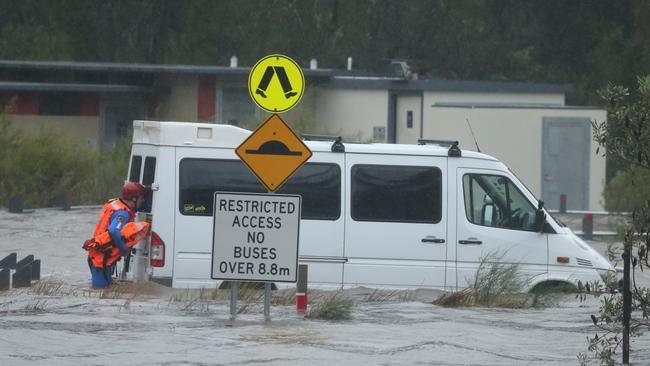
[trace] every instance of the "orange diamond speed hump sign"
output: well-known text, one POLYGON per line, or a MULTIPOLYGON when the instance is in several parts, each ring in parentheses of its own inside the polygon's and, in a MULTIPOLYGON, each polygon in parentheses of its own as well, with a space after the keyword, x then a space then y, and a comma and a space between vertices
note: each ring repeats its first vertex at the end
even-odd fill
POLYGON ((239 157, 251 170, 268 190, 274 192, 312 156, 312 152, 304 143, 277 114, 273 114, 248 137, 235 151, 239 157))

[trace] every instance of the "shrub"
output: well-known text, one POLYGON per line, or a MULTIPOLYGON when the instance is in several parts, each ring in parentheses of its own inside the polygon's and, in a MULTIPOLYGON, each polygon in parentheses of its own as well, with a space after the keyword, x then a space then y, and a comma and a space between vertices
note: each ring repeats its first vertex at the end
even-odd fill
POLYGON ((650 170, 639 166, 630 166, 629 168, 619 171, 607 185, 604 194, 605 204, 607 211, 624 212, 628 211, 630 212, 640 207, 650 199, 650 187, 647 183, 650 179, 650 170))
POLYGON ((30 206, 47 206, 54 205, 59 195, 68 190, 79 190, 88 180, 88 173, 92 171, 95 160, 92 153, 88 149, 83 147, 61 134, 41 132, 37 134, 22 137, 13 151, 9 153, 10 163, 6 165, 6 174, 3 180, 3 192, 8 196, 3 201, 16 194, 25 194, 25 205, 30 206))
POLYGON ((121 138, 114 149, 94 150, 82 145, 64 134, 42 130, 34 134, 24 134, 11 128, 11 123, 6 115, 0 114, 0 205, 5 205, 10 197, 20 194, 24 195, 26 207, 44 207, 57 205, 60 195, 71 190, 75 204, 98 204, 118 194, 127 172, 131 145, 131 135, 121 138))

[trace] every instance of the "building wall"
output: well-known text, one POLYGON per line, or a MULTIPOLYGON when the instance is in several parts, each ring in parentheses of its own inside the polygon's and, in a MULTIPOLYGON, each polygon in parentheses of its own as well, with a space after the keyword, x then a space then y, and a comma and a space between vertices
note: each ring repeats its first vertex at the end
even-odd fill
POLYGON ((169 85, 170 91, 170 95, 161 96, 159 108, 159 116, 160 120, 177 121, 198 122, 197 106, 198 102, 199 80, 198 76, 192 75, 173 75, 171 76, 164 76, 164 82, 169 85))
POLYGON ((316 112, 317 98, 319 89, 315 86, 311 87, 307 83, 307 87, 300 102, 293 108, 285 113, 281 114, 281 118, 297 133, 303 133, 322 134, 327 132, 320 129, 320 127, 316 125, 316 112))
POLYGON ((381 127, 385 129, 387 125, 388 101, 388 90, 347 89, 339 90, 323 88, 318 91, 318 99, 316 103, 316 123, 319 128, 325 130, 330 134, 343 136, 345 141, 357 141, 366 142, 370 141, 385 142, 387 138, 379 139, 373 139, 373 127, 381 127))
POLYGON ((93 148, 98 147, 99 129, 99 117, 95 116, 51 116, 29 115, 9 115, 12 122, 12 127, 19 129, 27 133, 35 133, 41 131, 52 131, 62 133, 83 144, 93 148))
POLYGON ((565 103, 565 98, 563 93, 550 93, 546 94, 540 93, 484 93, 462 92, 425 92, 426 96, 425 102, 425 107, 430 106, 434 103, 465 103, 469 102, 476 103, 484 103, 524 104, 547 105, 559 105, 563 106, 565 103))
MULTIPOLYGON (((431 107, 431 103, 425 103, 423 138, 459 140, 461 149, 477 151, 467 121, 469 121, 482 153, 494 156, 509 166, 537 197, 541 197, 542 183, 542 148, 543 117, 581 117, 603 121, 606 117, 605 111, 597 109, 567 109, 493 108, 455 108, 431 107)), ((589 185, 588 203, 590 210, 603 210, 602 195, 605 184, 605 170, 606 162, 602 154, 596 155, 597 142, 591 141, 590 154, 589 185)))

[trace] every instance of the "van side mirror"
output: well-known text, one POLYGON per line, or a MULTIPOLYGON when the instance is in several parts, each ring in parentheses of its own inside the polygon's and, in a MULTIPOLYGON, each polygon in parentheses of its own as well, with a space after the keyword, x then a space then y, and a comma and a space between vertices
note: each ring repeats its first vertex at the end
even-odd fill
POLYGON ((538 207, 536 211, 535 224, 535 228, 536 232, 543 232, 546 221, 546 215, 543 208, 544 204, 543 200, 538 200, 538 207))
POLYGON ((481 222, 483 225, 492 226, 495 224, 495 215, 496 217, 495 207, 493 201, 490 196, 486 195, 484 197, 484 203, 482 207, 481 214, 481 222))

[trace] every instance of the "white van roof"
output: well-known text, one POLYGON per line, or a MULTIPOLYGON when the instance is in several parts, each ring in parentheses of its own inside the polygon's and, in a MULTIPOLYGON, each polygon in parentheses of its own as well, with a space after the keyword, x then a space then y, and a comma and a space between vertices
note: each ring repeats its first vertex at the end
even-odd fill
MULTIPOLYGON (((156 121, 136 120, 132 123, 134 128, 133 137, 133 143, 163 146, 205 147, 216 148, 236 148, 250 135, 251 131, 231 125, 208 123, 201 123, 166 121, 156 121)), ((346 152, 383 154, 418 155, 447 156, 449 147, 435 144, 427 145, 372 143, 366 144, 344 142, 346 152)), ((306 145, 313 151, 331 151, 332 141, 305 141, 306 145)), ((462 151, 463 157, 467 157, 491 160, 497 160, 491 156, 471 151, 462 151)))

